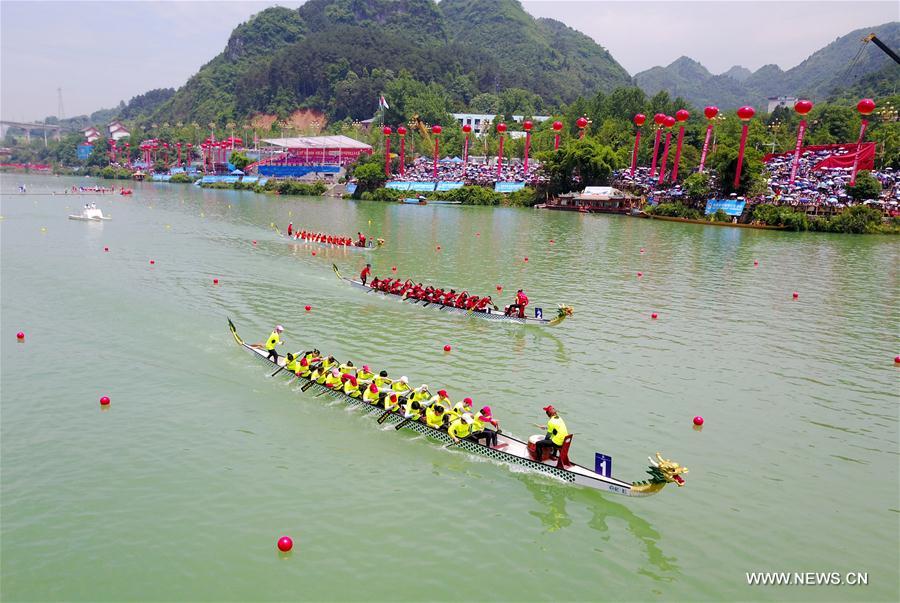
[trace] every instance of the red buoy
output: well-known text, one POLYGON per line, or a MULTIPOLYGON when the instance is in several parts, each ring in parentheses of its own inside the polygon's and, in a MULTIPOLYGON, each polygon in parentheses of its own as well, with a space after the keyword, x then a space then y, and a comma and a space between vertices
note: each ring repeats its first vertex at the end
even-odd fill
POLYGON ((310 305, 306 305, 305 307, 305 311, 309 312, 311 311, 311 307, 310 305))
POLYGON ((25 339, 25 335, 24 332, 19 331, 16 335, 17 340, 22 341, 25 339))
POLYGON ((150 265, 155 265, 155 260, 150 259, 152 260, 149 261, 150 265))
POLYGON ((283 536, 278 540, 277 545, 278 549, 282 552, 287 552, 291 551, 293 546, 293 542, 291 538, 287 536, 283 536))
POLYGON ((451 347, 449 344, 447 344, 443 346, 443 350, 446 352, 450 352, 452 348, 451 347))
POLYGON ((549 242, 550 244, 554 244, 556 242, 552 239, 550 239, 549 242))
POLYGON ((754 260, 754 266, 758 266, 759 265, 759 261, 758 260, 754 260))
POLYGON ((315 251, 310 252, 312 253, 312 256, 316 256, 317 254, 317 252, 315 251))
POLYGON ((480 232, 476 232, 476 237, 480 237, 480 232))
POLYGON ((398 267, 394 266, 390 269, 394 272, 396 272, 398 267))
POLYGON ((645 253, 645 249, 644 248, 640 248, 640 252, 641 254, 645 253))
POLYGON ((107 396, 102 396, 100 399, 100 404, 104 406, 109 405, 110 403, 110 398, 107 396))
POLYGON ((107 246, 104 247, 104 252, 108 252, 109 251, 109 247, 107 246))
MULTIPOLYGON (((900 364, 900 355, 896 356, 895 355, 894 361, 896 364, 900 364)), ((21 333, 19 333, 19 335, 24 335, 21 333)))
POLYGON ((217 285, 219 283, 219 279, 218 278, 214 278, 212 283, 217 285))
POLYGON ((255 241, 254 239, 252 242, 253 245, 256 245, 257 243, 256 239, 255 241))
POLYGON ((437 251, 440 251, 441 250, 441 246, 439 244, 436 248, 437 251))
POLYGON ((528 262, 528 260, 529 262, 528 257, 524 257, 524 262, 528 262))
POLYGON ((639 271, 638 273, 637 271, 637 277, 642 277, 643 275, 643 273, 639 271))
POLYGON ((496 288, 496 289, 498 292, 502 292, 503 287, 501 285, 497 285, 496 288))
POLYGON ((704 422, 704 419, 700 416, 695 416, 693 419, 693 424, 697 426, 702 426, 704 422))
POLYGON ((658 318, 658 314, 655 312, 654 311, 651 315, 652 320, 653 319, 657 319, 658 318))
POLYGON ((792 295, 793 299, 798 299, 799 297, 799 293, 795 291, 794 291, 792 295))

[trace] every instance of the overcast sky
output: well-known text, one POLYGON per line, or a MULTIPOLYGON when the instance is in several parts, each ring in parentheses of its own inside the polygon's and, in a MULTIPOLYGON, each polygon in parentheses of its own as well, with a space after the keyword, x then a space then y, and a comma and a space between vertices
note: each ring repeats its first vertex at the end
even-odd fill
MULTIPOLYGON (((107 108, 153 88, 179 86, 223 49, 233 27, 269 5, 298 6, 303 2, 231 1, 83 2, 79 1, 51 2, 0 0, 0 116, 7 120, 32 120, 58 114, 57 88, 62 88, 65 116, 73 116, 107 108)), ((737 63, 753 69, 772 62, 786 69, 798 64, 813 52, 851 30, 900 19, 900 1, 758 1, 754 2, 657 0, 623 2, 556 0, 525 0, 524 8, 534 16, 555 18, 600 42, 632 74, 655 65, 666 65, 684 54, 697 60, 717 74, 737 63)))

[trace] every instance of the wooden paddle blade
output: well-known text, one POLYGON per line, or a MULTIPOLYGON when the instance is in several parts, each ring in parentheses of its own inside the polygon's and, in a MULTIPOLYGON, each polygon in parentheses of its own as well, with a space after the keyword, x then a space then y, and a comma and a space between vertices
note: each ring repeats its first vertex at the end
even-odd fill
POLYGON ((410 419, 404 419, 404 420, 400 422, 396 427, 395 425, 395 430, 399 430, 412 420, 410 419))
POLYGON ((391 410, 387 410, 379 417, 378 421, 377 419, 378 424, 383 424, 383 423, 391 413, 391 410))
POLYGON ((308 390, 314 383, 313 381, 309 381, 301 387, 301 392, 304 392, 308 390))

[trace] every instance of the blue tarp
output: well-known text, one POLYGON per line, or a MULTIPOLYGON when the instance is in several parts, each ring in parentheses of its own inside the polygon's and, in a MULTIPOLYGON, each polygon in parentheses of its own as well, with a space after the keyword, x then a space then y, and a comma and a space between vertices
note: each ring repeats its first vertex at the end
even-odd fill
POLYGON ((354 194, 358 186, 354 183, 347 183, 345 187, 347 192, 352 195, 353 194, 354 194))
POLYGON ((746 202, 744 201, 726 200, 708 200, 706 207, 705 214, 709 215, 714 213, 720 209, 730 216, 741 216, 744 210, 746 202))
POLYGON ((153 174, 151 178, 153 182, 154 181, 160 182, 166 182, 170 180, 171 176, 168 174, 153 174))
POLYGON ((456 189, 460 188, 464 186, 464 182, 438 182, 436 190, 439 191, 447 191, 456 189))
POLYGON ((255 183, 259 180, 257 176, 245 176, 241 179, 243 183, 255 183))
POLYGON ((312 173, 337 173, 341 170, 339 166, 327 165, 258 165, 257 170, 260 175, 275 177, 302 177, 312 173))
POLYGON ((395 190, 401 191, 405 191, 409 189, 410 182, 388 182, 385 186, 385 188, 395 190))
POLYGON ((414 182, 410 184, 408 191, 425 192, 432 192, 435 190, 436 182, 414 182))
POLYGON ((495 184, 495 192, 504 193, 508 193, 517 191, 522 189, 526 186, 524 182, 499 182, 495 184))

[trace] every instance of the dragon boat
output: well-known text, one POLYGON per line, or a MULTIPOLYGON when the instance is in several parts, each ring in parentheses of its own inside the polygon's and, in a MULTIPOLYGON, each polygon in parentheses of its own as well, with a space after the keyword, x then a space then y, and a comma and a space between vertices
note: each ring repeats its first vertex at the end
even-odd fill
POLYGON ((425 436, 430 440, 505 464, 521 466, 540 473, 554 477, 565 482, 597 490, 633 497, 642 497, 659 493, 668 483, 674 483, 681 487, 685 482, 682 475, 689 471, 672 460, 664 459, 658 451, 655 458, 648 457, 650 464, 647 471, 649 479, 631 483, 611 477, 611 458, 599 453, 595 453, 595 466, 593 470, 573 462, 567 457, 573 435, 568 435, 556 459, 537 461, 533 453, 533 443, 520 440, 504 432, 498 432, 498 448, 463 439, 455 443, 446 431, 433 428, 423 423, 407 419, 399 412, 385 410, 381 407, 284 370, 282 356, 277 363, 269 359, 265 350, 245 343, 239 335, 233 322, 228 318, 228 326, 235 342, 271 369, 276 369, 271 376, 279 375, 288 380, 302 383, 301 391, 311 390, 318 397, 322 396, 342 402, 374 418, 381 424, 387 423, 395 426, 396 430, 405 429, 425 436))
POLYGON ((357 251, 370 251, 380 249, 386 241, 382 238, 378 238, 374 240, 368 240, 365 247, 359 246, 355 244, 349 245, 317 241, 307 239, 297 238, 283 234, 273 222, 271 226, 278 235, 294 243, 304 244, 333 249, 341 249, 357 251))
POLYGON ((346 282, 355 288, 360 289, 368 293, 375 293, 387 298, 395 298, 409 304, 423 307, 428 307, 447 314, 463 315, 497 322, 550 327, 555 326, 574 314, 574 309, 570 306, 563 304, 558 305, 556 316, 552 318, 543 318, 543 308, 534 307, 534 315, 530 317, 508 316, 501 312, 497 312, 489 308, 482 312, 411 298, 405 298, 397 294, 381 291, 359 281, 343 276, 337 266, 333 263, 333 269, 338 278, 346 282))

